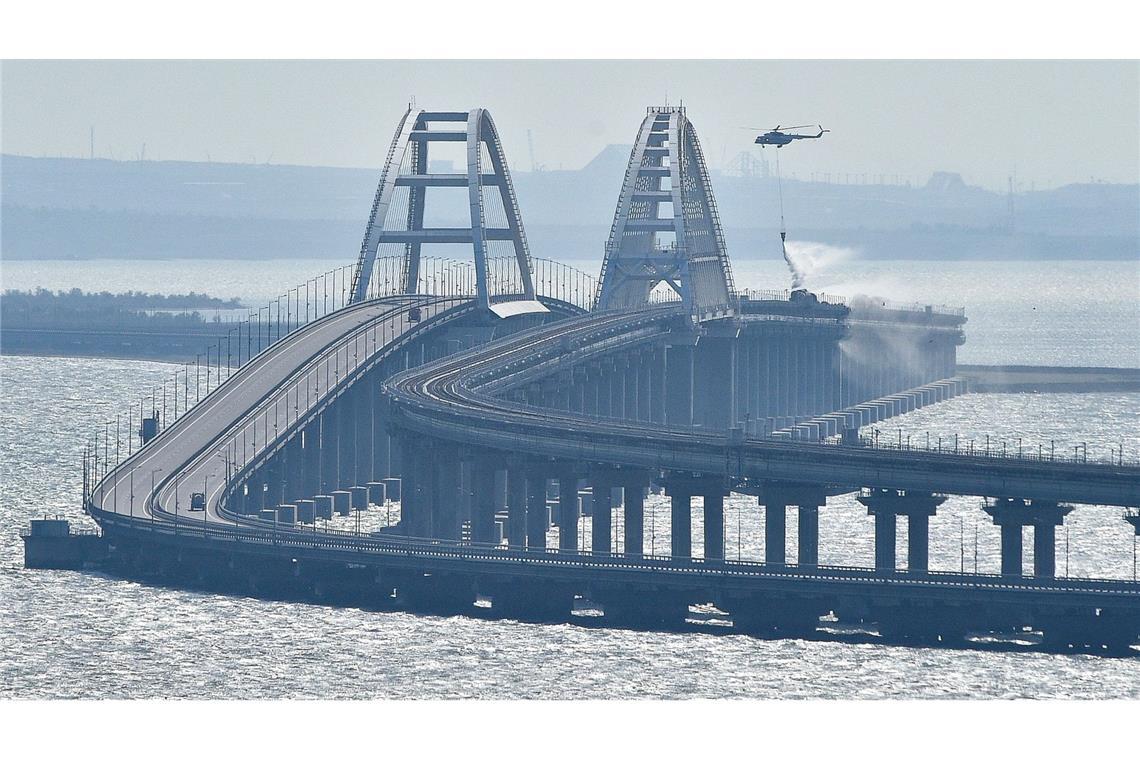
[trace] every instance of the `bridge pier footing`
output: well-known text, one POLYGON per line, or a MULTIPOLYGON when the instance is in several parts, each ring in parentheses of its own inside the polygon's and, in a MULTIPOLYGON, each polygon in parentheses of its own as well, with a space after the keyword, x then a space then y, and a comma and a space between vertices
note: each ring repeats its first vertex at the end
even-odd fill
POLYGON ((472 611, 476 598, 471 578, 464 576, 440 575, 415 573, 396 581, 396 604, 410 610, 432 614, 466 614, 472 611))
POLYGON ((724 599, 723 604, 730 615, 734 631, 750 635, 762 635, 809 636, 814 634, 819 624, 820 616, 830 611, 828 602, 821 598, 807 596, 798 598, 762 595, 750 595, 744 597, 724 599))
POLYGON ((690 600, 682 594, 636 587, 608 586, 602 589, 595 589, 589 598, 601 604, 606 624, 618 627, 648 630, 678 630, 684 628, 689 611, 690 600))

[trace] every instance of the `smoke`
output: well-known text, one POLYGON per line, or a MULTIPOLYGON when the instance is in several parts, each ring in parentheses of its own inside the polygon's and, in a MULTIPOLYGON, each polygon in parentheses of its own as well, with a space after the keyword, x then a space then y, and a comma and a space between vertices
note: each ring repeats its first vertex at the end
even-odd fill
POLYGON ((857 254, 856 249, 809 241, 786 241, 783 246, 783 255, 792 275, 793 289, 806 288, 809 279, 815 278, 827 271, 830 267, 848 260, 857 254))
POLYGON ((789 253, 786 241, 782 240, 783 257, 788 266, 792 276, 792 289, 796 290, 805 288, 806 278, 802 270, 797 265, 796 261, 789 253))

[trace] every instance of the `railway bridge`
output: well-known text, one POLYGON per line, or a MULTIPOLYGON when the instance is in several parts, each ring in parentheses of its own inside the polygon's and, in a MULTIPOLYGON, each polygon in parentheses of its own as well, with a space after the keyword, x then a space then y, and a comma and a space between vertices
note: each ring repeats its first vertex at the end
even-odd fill
POLYGON ((964 392, 954 366, 966 319, 960 310, 830 298, 809 292, 738 292, 697 135, 683 108, 650 108, 638 131, 598 279, 531 256, 498 133, 488 112, 406 112, 388 153, 357 263, 290 291, 195 364, 193 395, 189 368, 138 405, 141 444, 105 429, 84 458, 84 505, 102 527, 116 568, 242 589, 463 613, 488 600, 493 613, 529 619, 568 619, 577 607, 593 605, 609 625, 682 626, 692 605, 709 604, 730 615, 733 630, 768 635, 811 635, 823 617, 875 625, 885 636, 959 643, 968 632, 1037 629, 1054 645, 1127 648, 1140 632, 1140 583, 1056 577, 1055 530, 1075 506, 1114 505, 1133 520, 1140 503, 1140 468, 1126 465, 980 455, 948 446, 933 450, 883 446, 862 431, 873 423, 964 392), (935 572, 929 568, 929 522, 949 494, 981 495, 1003 538, 1000 575, 935 572), (819 563, 819 514, 830 496, 856 491, 874 521, 874 568, 831 567, 819 563), (754 559, 726 558, 724 501, 731 492, 754 496, 763 507, 764 554, 754 559), (463 228, 426 227, 432 188, 464 190, 471 221, 463 228), (664 492, 671 504, 668 552, 646 548, 645 505, 648 494, 664 492), (329 529, 329 523, 372 506, 396 512, 383 528, 369 531, 329 529), (429 152, 444 143, 462 144, 465 173, 429 174, 429 152), (907 518, 907 563, 895 566, 898 517, 907 518), (1032 527, 1034 564, 1028 575, 1022 561, 1022 529, 1032 527), (471 265, 435 256, 439 248, 470 247, 471 265), (796 508, 796 557, 787 553, 787 508, 796 508), (701 551, 693 551, 693 507, 703 510, 701 551), (614 541, 617 512, 624 535, 614 541))

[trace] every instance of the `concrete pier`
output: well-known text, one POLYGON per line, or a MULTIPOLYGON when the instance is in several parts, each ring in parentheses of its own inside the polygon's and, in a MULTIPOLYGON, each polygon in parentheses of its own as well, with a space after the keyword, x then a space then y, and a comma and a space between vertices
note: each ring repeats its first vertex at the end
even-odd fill
POLYGON ((387 492, 385 484, 380 481, 373 481, 366 484, 368 502, 377 506, 383 506, 387 500, 387 492))
POLYGON ((823 498, 821 494, 818 503, 805 502, 798 505, 798 566, 806 568, 813 568, 818 566, 819 546, 819 507, 823 505, 823 498))
POLYGON ((559 494, 559 515, 558 519, 559 533, 559 551, 578 551, 579 511, 578 485, 579 479, 576 471, 572 468, 565 468, 558 474, 559 494))
POLYGON ((706 560, 716 561, 724 559, 724 494, 721 490, 707 491, 703 494, 704 509, 704 556, 706 560))
POLYGON ((638 481, 628 482, 624 489, 624 519, 625 523, 624 546, 624 553, 631 556, 642 556, 644 549, 644 506, 645 486, 638 481))
POLYGON ((108 557, 108 543, 98 531, 72 531, 68 519, 38 519, 31 521, 30 529, 21 531, 21 537, 24 543, 24 567, 31 569, 81 569, 85 566, 101 562, 108 557))
POLYGON ((337 490, 332 492, 333 506, 335 512, 343 516, 347 516, 351 510, 351 493, 346 490, 337 490))
POLYGON ((331 520, 334 512, 333 499, 332 495, 321 494, 314 497, 313 501, 315 506, 316 517, 320 519, 331 520))
POLYGON ((596 553, 609 553, 613 550, 612 541, 612 524, 613 474, 608 471, 597 471, 592 474, 591 479, 593 490, 593 511, 591 523, 591 550, 596 553))
POLYGON ((1034 528, 1034 577, 1055 578, 1055 528, 1063 523, 1064 516, 1072 510, 1071 506, 1045 501, 1032 502, 1024 499, 1003 498, 995 500, 984 508, 1001 530, 1001 575, 1023 576, 1023 551, 1022 528, 1028 525, 1034 528))
POLYGON ((302 523, 307 524, 312 524, 315 522, 316 514, 315 502, 311 499, 299 499, 296 501, 297 511, 297 520, 302 523))
POLYGON ((926 572, 929 568, 929 519, 936 514, 937 509, 947 498, 923 492, 907 492, 891 489, 870 489, 856 499, 867 508, 868 512, 875 519, 875 570, 892 573, 896 568, 896 536, 898 515, 906 516, 908 523, 908 547, 907 570, 914 572, 926 572))
POLYGON ((547 482, 544 474, 538 469, 532 469, 527 476, 526 482, 527 498, 526 531, 527 548, 536 549, 546 549, 546 535, 549 524, 546 502, 546 488, 547 482))
POLYGON ((473 485, 471 518, 472 540, 478 543, 498 543, 498 538, 495 529, 495 514, 497 510, 495 485, 496 481, 496 469, 493 456, 485 453, 477 455, 473 461, 472 480, 473 485))
POLYGON ((515 463, 508 469, 507 484, 508 515, 507 530, 507 544, 512 548, 524 548, 526 539, 526 474, 525 467, 520 463, 515 463))
POLYGON ((765 560, 766 564, 784 565, 786 561, 786 515, 787 505, 779 498, 772 496, 759 498, 765 509, 764 533, 765 537, 765 560))
POLYGON ((688 558, 692 556, 691 495, 690 490, 676 486, 667 486, 666 492, 671 502, 671 556, 675 558, 688 558))

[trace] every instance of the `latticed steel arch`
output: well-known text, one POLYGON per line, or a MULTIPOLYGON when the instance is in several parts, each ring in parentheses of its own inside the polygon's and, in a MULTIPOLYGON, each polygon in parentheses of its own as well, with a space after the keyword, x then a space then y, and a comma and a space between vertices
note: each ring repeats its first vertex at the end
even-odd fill
POLYGON ((403 247, 404 262, 402 290, 414 294, 419 287, 421 250, 425 243, 466 243, 472 246, 476 276, 475 296, 480 306, 501 315, 546 310, 536 300, 531 260, 519 209, 498 132, 486 109, 473 109, 467 112, 435 112, 409 109, 402 118, 390 146, 380 182, 377 189, 353 279, 352 302, 365 299, 380 246, 396 244, 403 247), (428 187, 468 188, 469 227, 424 228, 424 216, 428 187), (466 173, 429 173, 429 150, 433 142, 463 142, 466 147, 466 173), (490 246, 497 243, 510 244, 513 267, 491 267, 490 246))
POLYGON ((595 305, 601 309, 629 308, 650 302, 654 289, 664 282, 696 318, 719 316, 731 311, 736 300, 729 261, 709 176, 697 136, 682 107, 650 107, 643 121, 628 164, 606 250, 595 305))

